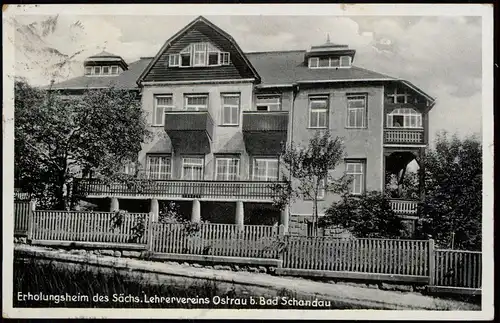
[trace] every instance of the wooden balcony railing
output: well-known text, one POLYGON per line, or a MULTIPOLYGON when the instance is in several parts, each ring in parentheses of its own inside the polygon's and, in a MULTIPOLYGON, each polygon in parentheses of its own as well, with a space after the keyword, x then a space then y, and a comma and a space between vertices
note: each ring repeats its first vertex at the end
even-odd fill
POLYGON ((214 124, 213 120, 208 111, 184 111, 174 110, 165 112, 165 129, 167 132, 180 131, 180 132, 187 131, 195 131, 206 132, 210 139, 213 138, 213 132, 214 124))
POLYGON ((424 129, 414 129, 404 128, 400 129, 390 128, 386 128, 384 131, 384 143, 387 144, 424 144, 424 129))
POLYGON ((288 128, 288 111, 272 111, 268 112, 262 111, 243 111, 243 131, 249 132, 270 131, 281 131, 286 132, 288 128))
POLYGON ((392 208, 395 213, 399 215, 414 216, 417 214, 417 209, 419 201, 414 200, 392 199, 390 202, 392 208))
POLYGON ((127 183, 121 182, 106 183, 97 179, 75 179, 74 191, 77 196, 86 197, 120 197, 124 198, 128 197, 139 196, 161 198, 181 198, 215 200, 240 199, 253 200, 272 201, 274 195, 274 191, 272 187, 273 182, 251 181, 194 181, 172 180, 141 180, 127 183))

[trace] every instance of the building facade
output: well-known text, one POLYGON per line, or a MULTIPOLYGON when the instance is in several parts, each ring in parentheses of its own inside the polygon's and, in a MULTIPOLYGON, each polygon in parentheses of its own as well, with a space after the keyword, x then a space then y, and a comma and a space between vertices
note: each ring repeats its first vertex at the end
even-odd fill
MULTIPOLYGON (((409 82, 354 66, 355 49, 329 42, 301 51, 285 51, 244 53, 231 36, 204 18, 199 17, 171 37, 155 56, 128 64, 119 56, 104 52, 85 60, 85 75, 54 85, 54 89, 77 91, 112 86, 138 91, 155 139, 144 144, 139 156, 143 177, 154 183, 139 192, 119 183, 110 186, 100 183, 98 179, 81 179, 76 182, 75 192, 85 199, 112 209, 120 208, 158 212, 161 203, 175 200, 192 219, 216 222, 246 224, 284 224, 289 234, 307 234, 312 211, 312 201, 296 200, 281 211, 273 206, 273 191, 268 183, 281 180, 280 154, 282 145, 291 142, 304 146, 317 131, 329 130, 333 135, 345 138, 346 159, 334 176, 345 172, 353 176, 350 193, 360 195, 367 191, 385 191, 387 174, 394 174, 400 181, 409 163, 423 156, 428 142, 428 114, 435 100, 409 82)), ((416 199, 402 199, 395 195, 392 204, 396 212, 410 221, 416 217, 416 199)), ((320 215, 331 205, 335 197, 325 191, 319 204, 320 215)))

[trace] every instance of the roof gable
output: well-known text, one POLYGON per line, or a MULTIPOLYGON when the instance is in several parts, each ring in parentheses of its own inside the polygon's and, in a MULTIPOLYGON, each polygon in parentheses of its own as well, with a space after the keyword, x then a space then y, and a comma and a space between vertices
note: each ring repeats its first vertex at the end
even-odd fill
POLYGON ((137 80, 138 85, 142 82, 181 81, 211 80, 232 79, 254 79, 260 83, 260 76, 232 37, 216 26, 204 18, 200 16, 168 40, 154 58, 137 80), (168 66, 168 62, 169 54, 178 54, 191 43, 198 43, 201 42, 207 42, 218 48, 222 51, 230 53, 230 64, 223 66, 190 67, 184 68, 168 66))

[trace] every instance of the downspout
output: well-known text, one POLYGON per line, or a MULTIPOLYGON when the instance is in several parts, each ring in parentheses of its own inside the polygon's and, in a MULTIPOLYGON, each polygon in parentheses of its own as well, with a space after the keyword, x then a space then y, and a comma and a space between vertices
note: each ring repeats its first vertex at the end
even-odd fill
MULTIPOLYGON (((294 84, 292 88, 292 100, 290 110, 290 134, 289 139, 290 137, 289 144, 291 148, 293 141, 294 119, 294 113, 296 97, 297 97, 299 90, 299 86, 298 84, 294 84)), ((291 212, 291 198, 289 195, 287 205, 288 211, 287 209, 288 217, 288 222, 290 222, 291 212)), ((291 186, 292 184, 292 176, 290 171, 289 175, 289 180, 291 186)), ((293 169, 293 159, 292 162, 291 169, 293 169)), ((289 229, 289 224, 287 224, 287 228, 289 229)))

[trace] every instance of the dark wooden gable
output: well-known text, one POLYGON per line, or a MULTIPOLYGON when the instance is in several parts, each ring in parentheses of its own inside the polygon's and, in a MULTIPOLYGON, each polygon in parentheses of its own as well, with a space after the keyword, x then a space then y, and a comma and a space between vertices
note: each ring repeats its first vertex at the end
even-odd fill
POLYGON ((143 81, 149 82, 154 81, 186 81, 209 80, 236 79, 256 78, 254 74, 238 49, 227 37, 223 35, 211 26, 202 21, 197 21, 192 27, 187 30, 170 44, 144 77, 143 81), (230 53, 230 65, 224 66, 188 67, 184 68, 178 67, 169 67, 168 62, 169 54, 177 54, 190 44, 197 42, 209 42, 223 51, 230 53))

